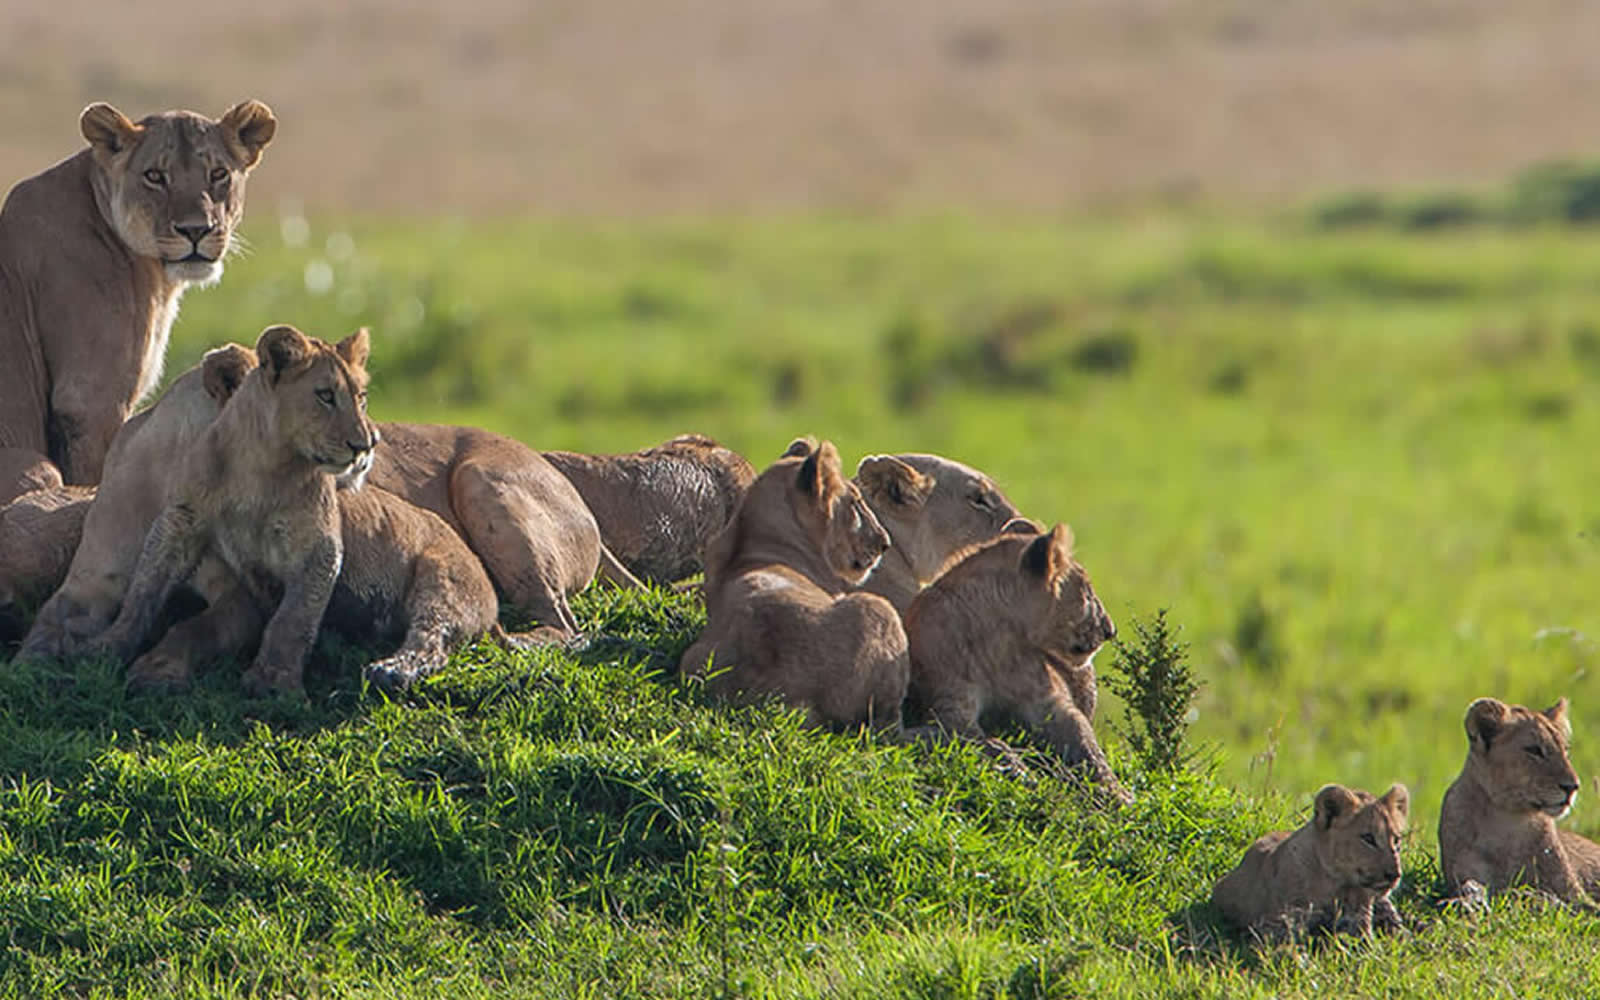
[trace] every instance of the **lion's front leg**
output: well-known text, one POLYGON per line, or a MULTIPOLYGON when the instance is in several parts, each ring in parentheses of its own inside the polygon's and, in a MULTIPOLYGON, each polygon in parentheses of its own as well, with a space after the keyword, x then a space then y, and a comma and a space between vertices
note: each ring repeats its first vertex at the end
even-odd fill
POLYGON ((108 656, 125 664, 147 638, 173 589, 193 572, 205 549, 205 539, 192 509, 187 504, 177 503, 165 507, 147 532, 134 573, 120 611, 111 626, 89 645, 89 652, 108 656))
POLYGON ((1110 767, 1109 762, 1099 744, 1089 720, 1077 707, 1067 692, 1063 691, 1042 705, 1030 706, 1023 713, 1024 721, 1044 738, 1068 767, 1084 769, 1090 778, 1116 799, 1126 802, 1132 798, 1110 767))
POLYGON ((270 693, 295 693, 303 690, 303 671, 334 588, 342 561, 342 546, 336 533, 317 540, 309 556, 286 582, 283 599, 267 624, 257 655, 242 679, 246 692, 254 696, 270 693))
POLYGON ((76 485, 95 485, 99 483, 105 460, 113 439, 127 417, 131 406, 132 385, 125 392, 97 384, 102 391, 86 394, 76 380, 63 381, 58 377, 56 390, 52 393, 51 408, 46 427, 50 457, 59 468, 66 483, 76 485))

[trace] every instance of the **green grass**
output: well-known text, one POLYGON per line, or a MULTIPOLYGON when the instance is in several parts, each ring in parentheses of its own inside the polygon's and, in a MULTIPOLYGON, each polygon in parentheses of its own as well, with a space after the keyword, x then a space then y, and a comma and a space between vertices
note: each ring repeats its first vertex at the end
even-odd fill
MULTIPOLYGON (((1582 993, 1596 972, 1596 922, 1514 898, 1477 920, 1434 913, 1436 805, 1464 755, 1461 714, 1482 693, 1535 705, 1572 697, 1579 773, 1596 774, 1600 651, 1591 585, 1600 563, 1592 448, 1600 429, 1600 236, 1575 231, 1315 232, 1298 223, 1155 215, 1025 222, 781 220, 626 225, 375 223, 313 229, 310 248, 285 246, 263 205, 250 232, 257 250, 183 305, 170 371, 217 343, 284 321, 331 338, 362 322, 374 328, 372 407, 379 418, 477 422, 543 447, 630 450, 688 429, 710 433, 762 463, 803 432, 835 439, 849 461, 872 451, 937 450, 987 469, 1030 516, 1071 522, 1102 599, 1123 628, 1168 607, 1203 684, 1191 736, 1203 749, 1197 770, 1171 778, 1140 772, 1115 729, 1123 706, 1105 697, 1101 731, 1139 800, 1107 816, 1055 781, 1012 782, 963 749, 933 753, 804 731, 782 710, 725 710, 659 672, 692 637, 701 613, 685 598, 589 595, 580 607, 606 639, 580 657, 473 649, 403 704, 361 692, 345 655, 317 675, 309 705, 244 703, 228 670, 185 699, 127 699, 105 665, 0 671, 0 984, 13 995, 638 996, 746 996, 1493 995, 1582 993), (1300 822, 1315 788, 1330 780, 1380 790, 1396 779, 1411 786, 1415 813, 1401 902, 1414 934, 1252 955, 1217 931, 1203 900, 1259 832, 1300 822)), ((1567 824, 1594 836, 1600 823, 1590 794, 1567 824)))

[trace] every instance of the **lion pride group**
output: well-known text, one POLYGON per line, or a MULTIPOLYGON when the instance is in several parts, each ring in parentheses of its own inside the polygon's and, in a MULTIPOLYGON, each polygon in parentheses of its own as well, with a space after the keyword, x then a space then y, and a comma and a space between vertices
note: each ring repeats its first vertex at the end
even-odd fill
MULTIPOLYGON (((207 661, 248 659, 246 693, 297 692, 317 633, 328 627, 395 651, 365 668, 374 686, 397 690, 442 667, 455 647, 486 636, 509 646, 583 641, 567 596, 596 578, 620 587, 678 583, 700 571, 709 624, 679 665, 730 701, 780 697, 821 726, 870 727, 896 738, 973 741, 1011 770, 1022 763, 979 724, 991 715, 1014 718, 1113 803, 1129 799, 1094 736, 1094 654, 1116 631, 1073 551, 1070 530, 1028 521, 981 471, 933 454, 868 455, 846 479, 834 445, 802 437, 758 475, 742 457, 699 434, 626 455, 539 452, 483 429, 375 422, 366 417, 368 331, 329 344, 283 324, 266 328, 252 346, 220 345, 139 413, 133 409, 159 384, 169 331, 186 287, 218 281, 244 211, 246 181, 278 127, 266 104, 246 100, 216 119, 178 110, 133 121, 105 103, 82 111, 83 150, 11 188, 0 216, 0 627, 24 634, 15 659, 108 656, 125 665, 130 690, 181 691, 207 661), (508 634, 496 621, 502 600, 535 628, 508 634)), ((1576 798, 1566 700, 1540 712, 1482 697, 1467 709, 1467 762, 1442 803, 1439 840, 1445 881, 1464 900, 1521 883, 1587 908, 1600 892, 1600 847, 1554 825, 1576 798)), ((1398 784, 1379 797, 1331 783, 1319 791, 1305 826, 1260 837, 1212 893, 1220 912, 1249 933, 1270 939, 1322 929, 1364 932, 1401 923, 1388 896, 1398 880, 1409 793, 1398 784)))

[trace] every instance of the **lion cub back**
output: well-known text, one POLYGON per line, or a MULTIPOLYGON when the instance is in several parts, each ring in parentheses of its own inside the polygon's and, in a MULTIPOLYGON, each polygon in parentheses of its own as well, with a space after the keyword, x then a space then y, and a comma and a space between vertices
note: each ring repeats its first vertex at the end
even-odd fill
POLYGON ((1317 792, 1312 819, 1294 831, 1277 831, 1263 836, 1249 848, 1239 866, 1216 883, 1212 901, 1229 922, 1260 937, 1277 940, 1303 932, 1328 929, 1365 933, 1375 925, 1388 928, 1399 921, 1387 897, 1400 878, 1399 843, 1409 817, 1409 794, 1404 785, 1394 785, 1380 798, 1333 783, 1317 792))

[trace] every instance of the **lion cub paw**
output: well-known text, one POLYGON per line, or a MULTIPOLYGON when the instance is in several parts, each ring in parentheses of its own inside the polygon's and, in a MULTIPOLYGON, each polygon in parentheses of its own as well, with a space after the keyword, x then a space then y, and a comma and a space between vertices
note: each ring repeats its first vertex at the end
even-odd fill
POLYGON ((252 698, 283 694, 294 695, 303 695, 304 691, 303 684, 298 671, 279 669, 257 662, 242 675, 241 681, 245 694, 252 698))
POLYGON ((144 693, 155 694, 174 694, 187 691, 193 684, 193 673, 188 664, 179 658, 153 651, 141 657, 129 667, 125 680, 125 690, 130 694, 144 693))

